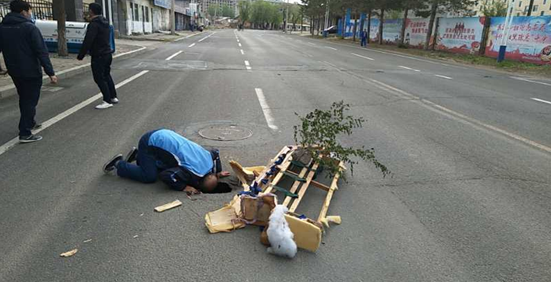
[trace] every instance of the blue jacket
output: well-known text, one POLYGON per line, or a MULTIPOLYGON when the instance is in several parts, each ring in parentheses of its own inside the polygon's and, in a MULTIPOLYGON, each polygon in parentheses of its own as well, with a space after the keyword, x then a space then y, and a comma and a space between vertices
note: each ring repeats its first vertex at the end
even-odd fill
POLYGON ((199 145, 189 140, 173 131, 165 129, 154 131, 149 138, 149 146, 155 147, 163 150, 171 154, 176 161, 178 166, 184 168, 199 177, 203 177, 209 173, 214 172, 214 167, 213 157, 210 152, 199 145))
POLYGON ((6 66, 10 76, 15 77, 22 77, 35 78, 42 77, 42 67, 48 76, 54 76, 55 73, 49 57, 49 53, 41 33, 37 27, 33 24, 31 20, 26 18, 18 13, 8 13, 0 25, 0 52, 3 52, 6 66))

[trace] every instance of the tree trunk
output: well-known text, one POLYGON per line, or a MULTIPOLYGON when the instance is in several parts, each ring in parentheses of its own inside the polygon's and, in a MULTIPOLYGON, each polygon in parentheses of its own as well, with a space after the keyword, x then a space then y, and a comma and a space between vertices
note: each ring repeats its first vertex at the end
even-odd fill
POLYGON ((430 48, 430 42, 432 35, 432 33, 436 16, 438 5, 438 4, 436 1, 432 3, 431 12, 428 30, 424 49, 428 51, 430 48))
POLYGON ((383 43, 383 38, 384 20, 384 15, 385 9, 381 9, 380 19, 379 28, 379 45, 382 45, 383 43))
POLYGON ((353 35, 353 40, 355 43, 356 39, 357 25, 357 13, 358 12, 354 13, 354 20, 353 35))
POLYGON ((527 16, 531 16, 532 14, 532 12, 534 4, 534 0, 530 0, 529 7, 528 11, 527 16))
POLYGON ((371 25, 372 11, 371 8, 368 12, 368 18, 367 35, 367 42, 370 43, 370 39, 371 25))
POLYGON ((342 18, 341 22, 342 24, 341 35, 341 39, 345 39, 346 31, 346 25, 347 27, 346 18, 346 10, 345 10, 343 15, 342 18))
POLYGON ((58 1, 54 1, 54 3, 57 3, 57 14, 56 19, 57 17, 58 49, 58 55, 61 56, 68 56, 68 51, 66 37, 66 19, 65 0, 60 0, 58 1))
POLYGON ((406 8, 404 12, 404 16, 402 28, 401 32, 401 36, 400 41, 401 45, 403 45, 405 41, 405 35, 407 26, 408 18, 409 8, 406 8))

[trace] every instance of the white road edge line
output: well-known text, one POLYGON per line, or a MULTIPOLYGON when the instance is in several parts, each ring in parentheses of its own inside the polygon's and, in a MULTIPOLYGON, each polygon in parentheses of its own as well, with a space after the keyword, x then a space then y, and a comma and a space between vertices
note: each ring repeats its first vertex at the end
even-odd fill
POLYGON ((238 43, 239 47, 242 47, 241 43, 238 43))
POLYGON ((501 134, 510 138, 521 142, 532 147, 539 149, 548 153, 551 153, 551 147, 546 146, 519 135, 512 133, 500 128, 483 122, 434 103, 387 84, 370 78, 366 78, 368 79, 363 81, 373 82, 373 85, 377 85, 383 89, 391 93, 395 93, 398 97, 406 98, 412 101, 417 101, 420 105, 425 107, 428 109, 437 111, 458 121, 465 122, 482 129, 486 129, 493 132, 501 134))
POLYGON ((352 55, 363 58, 369 60, 374 61, 374 59, 372 58, 360 55, 359 54, 351 53, 352 55))
MULTIPOLYGON (((89 105, 98 99, 102 98, 102 94, 99 93, 78 104, 65 111, 50 119, 42 123, 42 127, 37 130, 33 130, 33 134, 36 134, 52 126, 67 117, 81 109, 89 105)), ((0 156, 6 152, 10 149, 15 146, 19 143, 19 138, 17 137, 0 146, 0 156)), ((119 83, 114 87, 117 89, 127 84, 149 72, 148 70, 145 70, 119 83)))
POLYGON ((174 54, 165 59, 167 61, 171 60, 172 59, 182 53, 184 51, 179 51, 174 54))
POLYGON ((247 70, 251 70, 252 69, 250 65, 249 61, 244 61, 245 65, 247 70))
POLYGON ((543 82, 535 81, 520 77, 510 77, 513 79, 519 80, 527 82, 539 84, 549 86, 551 86, 551 84, 543 82))
POLYGON ((174 40, 174 42, 177 42, 191 37, 200 34, 198 33, 194 34, 192 34, 185 37, 174 40))
POLYGON ((338 50, 337 49, 332 47, 326 46, 324 47, 326 48, 334 50, 338 50))
POLYGON ((196 45, 196 43, 194 43, 188 46, 190 48, 196 45))
POLYGON ((447 76, 439 75, 434 75, 437 77, 444 78, 445 79, 452 80, 453 78, 447 76))
POLYGON ((240 49, 241 54, 244 55, 244 53, 243 49, 240 49))
POLYGON ((418 72, 420 72, 420 70, 414 69, 409 67, 403 66, 399 66, 399 67, 404 69, 413 71, 418 72))
POLYGON ((266 101, 266 99, 261 88, 255 88, 255 91, 263 112, 269 128, 275 131, 279 128, 275 125, 275 121, 272 115, 271 109, 269 107, 266 101))
POLYGON ((551 104, 551 101, 549 101, 541 99, 535 98, 531 98, 532 100, 544 103, 551 104))

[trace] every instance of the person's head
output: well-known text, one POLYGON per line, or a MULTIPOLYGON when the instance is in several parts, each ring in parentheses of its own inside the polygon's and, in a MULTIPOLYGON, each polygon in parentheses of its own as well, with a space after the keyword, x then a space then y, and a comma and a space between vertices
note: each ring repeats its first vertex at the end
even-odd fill
POLYGON ((103 9, 101 5, 96 3, 91 3, 89 6, 89 10, 87 18, 90 19, 94 18, 94 17, 102 15, 103 11, 103 9))
POLYGON ((217 187, 218 183, 218 178, 216 174, 214 173, 209 173, 203 178, 202 185, 204 192, 210 192, 214 190, 217 187))
POLYGON ((16 13, 18 13, 29 19, 32 17, 31 6, 30 4, 24 1, 20 0, 14 0, 10 2, 10 11, 16 13))

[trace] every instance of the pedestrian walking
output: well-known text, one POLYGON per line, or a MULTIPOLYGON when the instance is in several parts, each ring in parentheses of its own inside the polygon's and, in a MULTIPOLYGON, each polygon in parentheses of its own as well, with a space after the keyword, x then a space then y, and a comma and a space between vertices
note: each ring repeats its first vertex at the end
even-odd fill
POLYGON ((110 42, 110 29, 108 20, 102 16, 102 6, 96 3, 89 4, 89 14, 87 18, 89 22, 83 44, 77 57, 78 60, 82 60, 86 54, 90 54, 91 58, 91 65, 94 81, 98 86, 103 96, 103 102, 95 107, 97 109, 106 109, 111 107, 119 102, 114 82, 111 75, 112 53, 110 42))
POLYGON ((50 79, 51 83, 57 83, 57 78, 50 60, 48 50, 41 33, 37 27, 31 21, 32 16, 31 5, 25 1, 19 0, 15 0, 10 3, 10 13, 7 14, 0 25, 0 52, 3 52, 5 64, 8 72, 17 90, 19 98, 19 106, 21 115, 19 125, 19 141, 22 143, 28 143, 41 140, 42 136, 32 135, 32 130, 40 128, 41 124, 37 123, 35 119, 37 106, 39 101, 42 84, 42 67, 50 79))
POLYGON ((362 47, 366 47, 367 45, 367 31, 363 30, 361 33, 361 45, 362 47))

